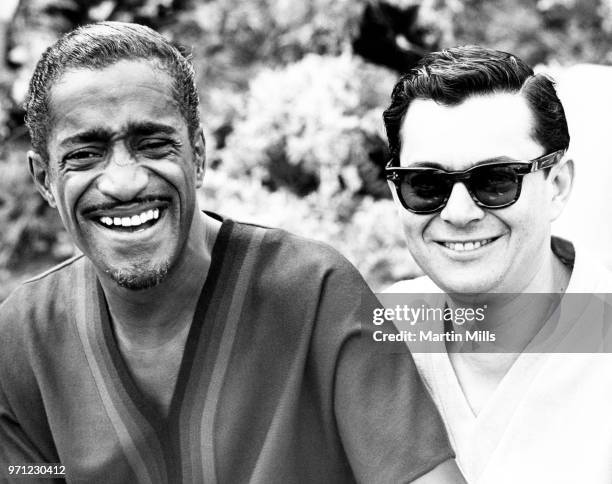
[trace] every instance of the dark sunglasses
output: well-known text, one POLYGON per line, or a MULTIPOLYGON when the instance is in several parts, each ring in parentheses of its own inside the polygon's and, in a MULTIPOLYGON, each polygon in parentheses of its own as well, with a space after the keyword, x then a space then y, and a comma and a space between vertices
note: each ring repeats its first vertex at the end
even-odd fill
POLYGON ((403 207, 416 214, 427 214, 436 212, 444 208, 450 196, 455 183, 461 182, 465 185, 471 197, 478 206, 490 209, 504 208, 514 204, 520 197, 523 176, 527 174, 553 166, 566 152, 562 149, 528 161, 493 162, 481 164, 463 171, 450 171, 429 167, 401 167, 387 166, 385 170, 387 178, 393 185, 403 207))

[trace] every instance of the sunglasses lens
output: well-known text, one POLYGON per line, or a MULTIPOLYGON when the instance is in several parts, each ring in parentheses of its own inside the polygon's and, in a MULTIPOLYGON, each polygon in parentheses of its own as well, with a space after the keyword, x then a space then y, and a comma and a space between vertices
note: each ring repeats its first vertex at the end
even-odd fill
POLYGON ((469 181, 470 188, 478 200, 485 205, 492 207, 501 206, 513 203, 516 200, 519 193, 520 181, 519 177, 511 166, 483 166, 482 168, 478 168, 473 171, 469 181))
POLYGON ((441 207, 445 203, 448 198, 452 184, 443 173, 432 171, 419 171, 421 172, 407 174, 402 181, 399 192, 406 206, 412 210, 418 212, 434 211, 441 207))
POLYGON ((485 165, 473 169, 468 172, 468 176, 460 176, 458 181, 457 176, 436 169, 428 170, 409 171, 401 174, 401 181, 399 185, 399 194, 404 204, 409 210, 419 213, 431 213, 440 209, 446 204, 455 183, 460 180, 464 182, 470 192, 483 206, 492 208, 508 206, 516 201, 520 193, 521 178, 516 165, 500 165, 485 165))

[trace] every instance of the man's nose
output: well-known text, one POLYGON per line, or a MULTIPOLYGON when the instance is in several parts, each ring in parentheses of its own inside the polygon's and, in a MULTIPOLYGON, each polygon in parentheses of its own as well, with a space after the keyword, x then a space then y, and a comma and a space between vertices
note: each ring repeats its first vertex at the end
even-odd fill
POLYGON ((446 205, 440 213, 440 217, 444 220, 456 226, 461 227, 468 225, 470 222, 482 219, 485 214, 484 210, 475 203, 467 189, 464 183, 456 182, 453 187, 448 201, 446 205))
POLYGON ((148 171, 134 159, 133 155, 127 150, 123 148, 115 148, 111 154, 108 162, 98 180, 98 188, 103 194, 121 201, 129 201, 137 197, 147 186, 149 179, 148 171))

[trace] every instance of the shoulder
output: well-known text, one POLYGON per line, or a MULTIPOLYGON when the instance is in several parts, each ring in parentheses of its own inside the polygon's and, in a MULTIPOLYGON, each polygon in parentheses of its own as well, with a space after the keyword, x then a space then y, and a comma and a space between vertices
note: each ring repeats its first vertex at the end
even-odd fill
MULTIPOLYGON (((42 273, 35 276, 27 280, 20 286, 16 290, 14 294, 10 295, 7 302, 18 295, 27 299, 33 296, 56 295, 60 290, 73 288, 75 274, 84 267, 88 260, 81 254, 66 260, 42 273)), ((40 302, 40 299, 35 300, 40 302)))
POLYGON ((570 280, 567 290, 568 293, 612 293, 612 271, 603 264, 599 258, 586 247, 579 244, 573 244, 575 249, 575 256, 574 263, 570 280))
POLYGON ((6 392, 10 391, 12 395, 21 395, 25 398, 34 398, 37 386, 34 371, 50 361, 49 355, 58 355, 64 353, 64 345, 71 340, 70 309, 76 293, 75 281, 78 268, 84 264, 84 257, 75 257, 27 281, 14 290, 11 294, 0 306, 0 382, 6 392))
POLYGON ((33 285, 37 283, 37 281, 43 281, 47 282, 52 281, 56 281, 72 271, 81 264, 84 263, 85 256, 83 254, 79 254, 65 260, 45 271, 32 277, 24 282, 24 285, 33 285))
POLYGON ((378 303, 373 293, 361 275, 351 263, 335 249, 326 244, 289 233, 283 230, 236 223, 235 230, 259 231, 259 245, 256 252, 250 287, 250 294, 258 306, 266 305, 270 308, 282 309, 283 321, 301 325, 311 322, 326 332, 325 338, 335 339, 328 335, 328 331, 338 335, 344 334, 347 328, 366 320, 364 314, 371 315, 371 311, 378 303))
POLYGON ((234 222, 233 230, 244 236, 250 237, 255 232, 259 232, 258 256, 261 260, 262 268, 267 272, 273 272, 278 278, 289 280, 296 278, 302 279, 306 277, 311 278, 322 277, 331 272, 339 272, 359 276, 356 268, 342 255, 334 248, 322 242, 296 235, 281 229, 267 227, 258 225, 239 222, 234 222))
POLYGON ((399 281, 384 290, 383 293, 441 293, 442 291, 428 276, 422 276, 414 279, 399 281))
POLYGON ((68 301, 74 293, 74 286, 75 276, 78 270, 84 267, 86 260, 83 255, 79 255, 67 260, 56 266, 26 281, 16 288, 0 306, 0 334, 3 338, 7 338, 11 335, 22 334, 31 329, 33 325, 37 325, 42 331, 59 314, 64 313, 68 301))

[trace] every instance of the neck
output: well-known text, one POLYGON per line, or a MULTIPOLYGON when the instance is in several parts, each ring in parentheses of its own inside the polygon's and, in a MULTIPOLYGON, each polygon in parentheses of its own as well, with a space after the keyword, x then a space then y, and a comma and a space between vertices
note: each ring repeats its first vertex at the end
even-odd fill
POLYGON ((474 320, 460 326, 454 325, 454 330, 460 332, 480 330, 489 331, 495 335, 495 343, 479 344, 478 351, 501 352, 522 352, 542 328, 559 301, 559 296, 565 292, 572 272, 549 250, 541 265, 536 271, 534 275, 522 289, 514 293, 503 293, 487 294, 467 299, 455 295, 447 301, 455 313, 460 308, 468 308, 484 310, 484 317, 483 321, 474 320))
POLYGON ((153 288, 136 291, 120 287, 105 274, 98 272, 98 276, 107 299, 115 330, 120 338, 136 342, 141 346, 146 347, 156 346, 174 337, 190 324, 201 292, 211 264, 211 254, 221 223, 196 210, 186 243, 177 261, 162 282, 153 288))

